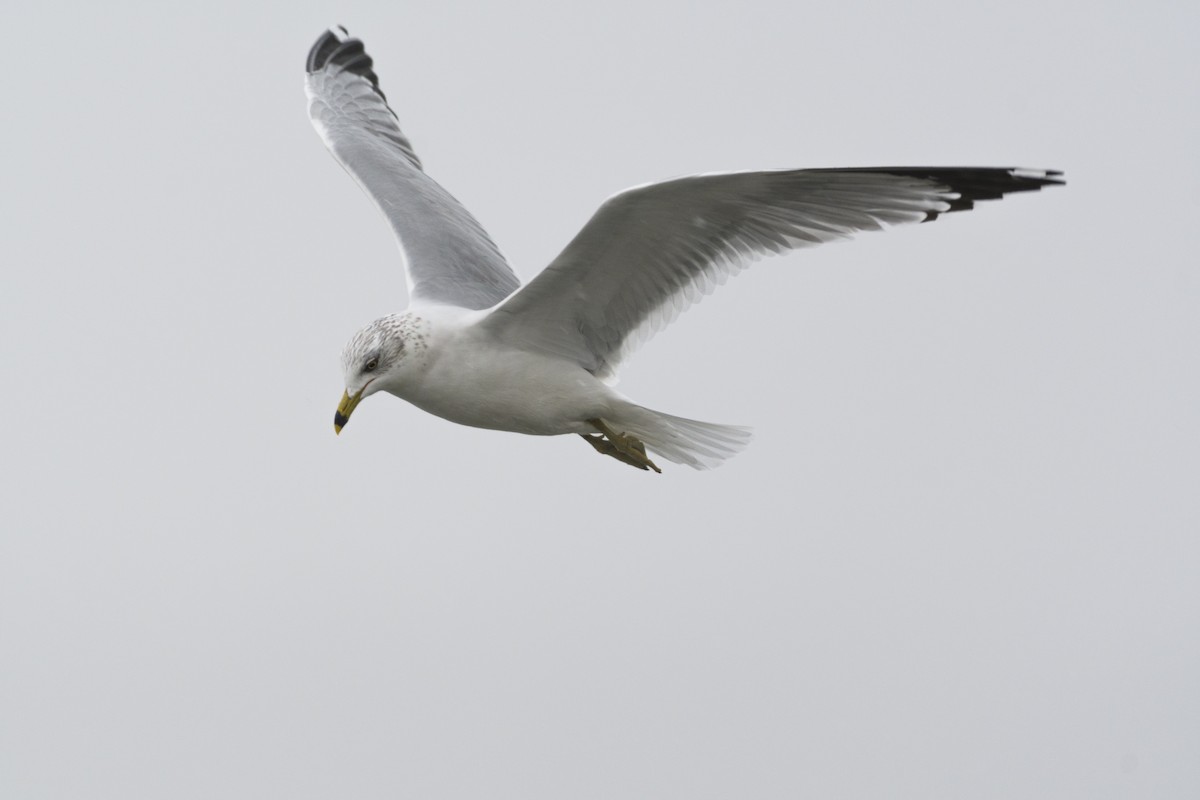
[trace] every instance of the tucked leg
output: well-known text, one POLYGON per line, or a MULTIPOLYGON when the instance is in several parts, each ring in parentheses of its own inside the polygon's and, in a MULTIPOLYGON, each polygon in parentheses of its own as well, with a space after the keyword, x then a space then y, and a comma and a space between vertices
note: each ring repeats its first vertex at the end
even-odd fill
POLYGON ((578 434, 585 440, 589 442, 597 452, 613 457, 622 462, 643 470, 648 470, 648 467, 628 456, 616 448, 617 447, 608 441, 600 434, 578 434))
POLYGON ((588 420, 589 424, 596 428, 601 435, 582 435, 597 451, 643 470, 651 470, 661 474, 661 469, 648 457, 644 444, 636 438, 627 434, 617 433, 599 418, 588 420))

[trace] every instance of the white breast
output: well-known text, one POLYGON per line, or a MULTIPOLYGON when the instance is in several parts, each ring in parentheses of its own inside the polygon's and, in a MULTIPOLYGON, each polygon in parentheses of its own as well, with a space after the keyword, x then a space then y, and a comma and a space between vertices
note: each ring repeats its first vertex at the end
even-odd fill
POLYGON ((422 354, 423 368, 394 393, 426 411, 459 424, 538 435, 592 432, 586 419, 605 416, 620 399, 609 387, 574 362, 508 347, 483 334, 474 324, 476 314, 421 314, 429 321, 428 349, 422 354))

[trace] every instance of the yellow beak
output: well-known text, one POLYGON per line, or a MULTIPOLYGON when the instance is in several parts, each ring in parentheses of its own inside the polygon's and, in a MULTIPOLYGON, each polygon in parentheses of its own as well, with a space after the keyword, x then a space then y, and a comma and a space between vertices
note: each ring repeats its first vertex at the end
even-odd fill
POLYGON ((341 430, 347 423, 353 411, 362 400, 363 389, 361 389, 352 397, 345 391, 335 414, 334 423, 335 434, 340 434, 341 430))

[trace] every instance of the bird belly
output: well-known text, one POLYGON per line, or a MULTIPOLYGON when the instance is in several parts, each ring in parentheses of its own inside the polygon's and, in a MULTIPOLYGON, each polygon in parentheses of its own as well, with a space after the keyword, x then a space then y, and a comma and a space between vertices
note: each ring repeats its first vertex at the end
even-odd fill
POLYGON ((495 347, 483 348, 465 346, 447 348, 429 364, 419 382, 403 395, 405 399, 425 411, 463 425, 537 435, 591 432, 593 428, 585 420, 605 416, 619 399, 611 389, 577 364, 528 352, 495 347))

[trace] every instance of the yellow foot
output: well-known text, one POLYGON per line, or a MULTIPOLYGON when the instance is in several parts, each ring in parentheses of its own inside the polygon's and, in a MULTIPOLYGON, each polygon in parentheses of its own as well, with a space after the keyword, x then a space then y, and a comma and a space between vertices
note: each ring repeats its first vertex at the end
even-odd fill
POLYGON ((598 430, 600 434, 579 434, 599 452, 642 470, 652 470, 657 473, 661 473, 661 469, 648 457, 644 444, 633 436, 615 432, 600 419, 590 419, 589 423, 598 430))

